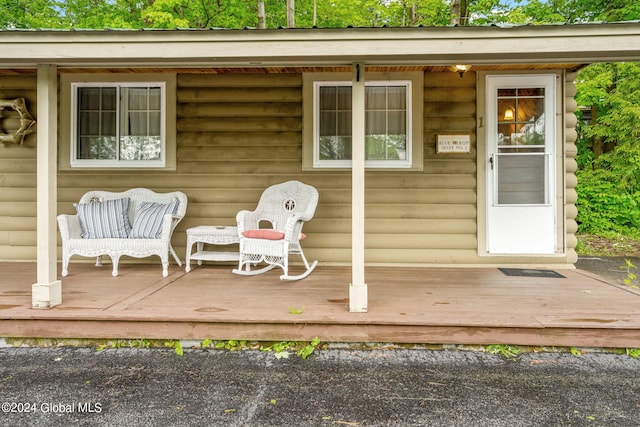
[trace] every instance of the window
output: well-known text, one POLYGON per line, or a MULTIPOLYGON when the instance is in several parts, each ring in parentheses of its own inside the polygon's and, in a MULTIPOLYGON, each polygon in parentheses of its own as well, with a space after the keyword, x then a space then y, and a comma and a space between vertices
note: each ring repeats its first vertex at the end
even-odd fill
POLYGON ((545 116, 544 112, 545 90, 544 86, 527 88, 497 88, 498 115, 498 144, 499 152, 543 152, 545 143, 545 116))
MULTIPOLYGON (((402 78, 394 79, 388 73, 375 79, 368 75, 365 85, 365 167, 370 168, 392 169, 403 168, 422 170, 422 73, 400 73, 402 78)), ((352 95, 351 80, 336 79, 336 75, 317 73, 304 76, 305 96, 304 121, 303 168, 307 169, 326 168, 350 168, 352 149, 352 95)))
MULTIPOLYGON (((411 86, 410 80, 401 82, 373 82, 365 84, 365 164, 370 167, 406 167, 411 165, 411 159, 407 157, 407 144, 411 139, 409 118, 411 86)), ((350 167, 352 126, 351 101, 352 92, 350 83, 338 82, 315 82, 314 101, 317 109, 314 139, 314 166, 319 167, 350 167)))
POLYGON ((175 169, 175 74, 61 74, 62 93, 60 106, 62 114, 69 114, 69 120, 63 120, 61 126, 61 139, 70 143, 60 145, 60 169, 89 168, 152 168, 175 169))
POLYGON ((151 166, 163 166, 163 143, 164 139, 163 112, 164 85, 160 83, 144 84, 133 83, 129 84, 72 84, 75 102, 74 151, 73 164, 80 164, 90 162, 100 165, 113 166, 114 164, 140 167, 151 166))

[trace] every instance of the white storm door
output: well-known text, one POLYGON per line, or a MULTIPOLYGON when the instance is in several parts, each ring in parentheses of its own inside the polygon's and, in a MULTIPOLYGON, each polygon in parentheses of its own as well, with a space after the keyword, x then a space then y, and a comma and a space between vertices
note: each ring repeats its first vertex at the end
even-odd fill
POLYGON ((554 166, 555 136, 555 75, 489 75, 486 82, 487 94, 486 118, 487 144, 487 251, 491 254, 554 254, 556 249, 555 186, 554 166))

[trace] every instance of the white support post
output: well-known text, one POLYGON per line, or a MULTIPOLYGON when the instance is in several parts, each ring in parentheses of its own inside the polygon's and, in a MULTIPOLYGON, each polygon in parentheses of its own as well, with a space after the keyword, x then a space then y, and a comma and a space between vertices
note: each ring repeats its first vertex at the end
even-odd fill
POLYGON ((56 237, 57 191, 57 109, 58 101, 57 68, 53 65, 39 65, 37 72, 37 218, 37 283, 32 285, 32 308, 50 308, 62 303, 62 286, 61 281, 57 279, 57 241, 56 237))
POLYGON ((364 229, 365 211, 365 87, 364 64, 356 63, 353 67, 352 90, 352 282, 349 289, 349 312, 367 312, 368 300, 367 284, 365 282, 365 233, 364 229))

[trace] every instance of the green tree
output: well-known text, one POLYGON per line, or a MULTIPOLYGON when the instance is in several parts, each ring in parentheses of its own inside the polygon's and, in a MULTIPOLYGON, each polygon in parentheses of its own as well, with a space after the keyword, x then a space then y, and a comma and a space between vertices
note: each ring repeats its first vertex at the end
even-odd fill
POLYGON ((582 169, 607 169, 617 176, 616 182, 622 190, 631 191, 640 187, 640 114, 640 63, 603 63, 590 65, 580 72, 577 81, 580 90, 575 97, 578 104, 592 107, 592 122, 581 126, 582 140, 582 147, 589 150, 590 156, 581 158, 582 169), (595 144, 601 145, 594 149, 595 144))
POLYGON ((56 0, 0 0, 0 28, 20 29, 41 28, 59 28, 59 16, 57 10, 57 4, 56 0))
POLYGON ((575 23, 601 21, 605 21, 609 22, 635 20, 640 16, 640 3, 634 1, 622 0, 534 0, 527 1, 518 0, 517 2, 526 16, 528 16, 531 23, 575 23))
POLYGON ((188 0, 155 0, 141 13, 144 19, 152 28, 209 28, 213 27, 226 28, 240 28, 257 26, 257 0, 236 0, 232 1, 212 0, 202 0, 195 2, 188 0))

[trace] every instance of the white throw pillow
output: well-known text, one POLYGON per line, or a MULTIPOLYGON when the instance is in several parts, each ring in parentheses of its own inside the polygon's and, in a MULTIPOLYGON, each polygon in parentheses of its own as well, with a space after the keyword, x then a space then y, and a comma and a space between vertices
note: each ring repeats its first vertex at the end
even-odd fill
POLYGON ((165 204, 146 202, 141 203, 136 214, 130 235, 131 238, 159 238, 162 232, 162 225, 165 214, 175 214, 177 210, 179 202, 176 198, 172 202, 165 204))
POLYGON ((73 204, 76 208, 82 231, 81 237, 88 239, 111 238, 128 238, 131 227, 127 213, 129 202, 129 198, 107 200, 96 202, 73 204))

